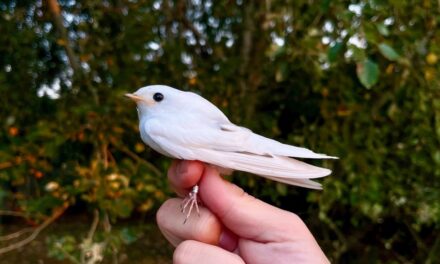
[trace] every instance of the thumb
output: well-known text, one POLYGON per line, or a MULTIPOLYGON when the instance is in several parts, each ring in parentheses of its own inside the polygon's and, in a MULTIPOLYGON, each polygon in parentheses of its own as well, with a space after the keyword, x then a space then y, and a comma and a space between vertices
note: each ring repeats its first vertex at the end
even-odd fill
POLYGON ((256 241, 264 242, 279 241, 289 241, 297 238, 315 240, 300 218, 294 214, 270 205, 247 194, 242 189, 220 177, 219 173, 213 166, 206 166, 200 182, 199 182, 201 198, 205 206, 218 216, 225 226, 238 236, 256 241))

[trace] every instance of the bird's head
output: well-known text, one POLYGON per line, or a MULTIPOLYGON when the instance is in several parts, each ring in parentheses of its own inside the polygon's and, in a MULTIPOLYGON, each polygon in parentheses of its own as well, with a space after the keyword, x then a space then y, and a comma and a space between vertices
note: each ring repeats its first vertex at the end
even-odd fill
POLYGON ((185 92, 163 85, 151 85, 139 89, 134 93, 129 93, 124 95, 137 103, 137 107, 138 111, 140 117, 145 114, 150 113, 150 114, 160 112, 165 109, 168 111, 173 110, 181 105, 182 98, 181 94, 185 92))

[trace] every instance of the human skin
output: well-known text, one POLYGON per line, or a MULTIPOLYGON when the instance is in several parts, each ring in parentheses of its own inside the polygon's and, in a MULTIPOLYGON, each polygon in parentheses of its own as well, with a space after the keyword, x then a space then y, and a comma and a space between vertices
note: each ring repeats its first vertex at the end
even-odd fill
POLYGON ((187 222, 183 224, 185 216, 180 209, 182 198, 173 198, 168 200, 162 205, 157 214, 157 222, 161 231, 168 241, 176 247, 173 257, 173 262, 177 264, 196 263, 250 263, 254 264, 271 263, 330 263, 304 223, 297 215, 270 205, 249 195, 235 185, 221 178, 216 168, 198 161, 175 161, 169 169, 168 178, 171 186, 180 197, 184 197, 194 185, 199 184, 199 197, 201 201, 200 216, 194 211, 187 222))

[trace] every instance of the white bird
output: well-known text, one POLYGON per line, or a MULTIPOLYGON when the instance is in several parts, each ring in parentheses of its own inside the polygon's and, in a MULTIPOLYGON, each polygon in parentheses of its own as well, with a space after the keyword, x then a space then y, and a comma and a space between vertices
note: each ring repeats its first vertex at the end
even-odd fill
MULTIPOLYGON (((216 106, 197 94, 183 91, 162 85, 152 85, 141 88, 134 93, 125 95, 137 103, 137 108, 139 119, 139 128, 142 140, 153 149, 166 156, 173 158, 187 160, 199 160, 225 169, 249 172, 272 180, 288 184, 315 189, 321 189, 321 185, 309 179, 327 176, 332 172, 328 169, 322 168, 308 164, 293 158, 329 159, 334 157, 316 153, 308 149, 289 145, 261 136, 244 127, 233 124, 216 106)), ((196 184, 182 210, 190 203, 189 217, 193 204, 197 207, 197 198, 198 186, 196 184)))

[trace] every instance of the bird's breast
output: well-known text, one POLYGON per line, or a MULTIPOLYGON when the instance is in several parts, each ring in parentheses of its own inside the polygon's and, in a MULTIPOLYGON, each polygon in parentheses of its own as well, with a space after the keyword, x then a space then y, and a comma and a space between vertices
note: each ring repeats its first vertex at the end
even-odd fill
POLYGON ((142 141, 150 147, 161 154, 171 158, 177 158, 171 155, 160 147, 151 137, 146 131, 146 129, 145 129, 148 124, 148 119, 141 119, 139 123, 139 128, 142 141))

